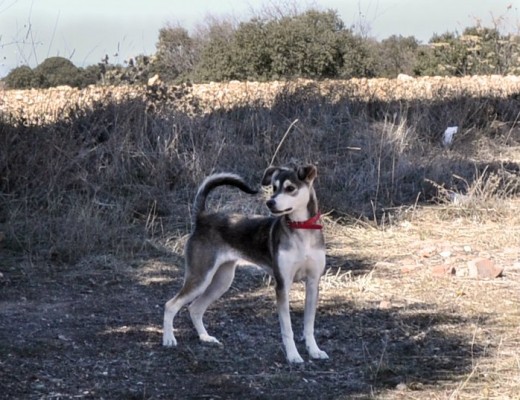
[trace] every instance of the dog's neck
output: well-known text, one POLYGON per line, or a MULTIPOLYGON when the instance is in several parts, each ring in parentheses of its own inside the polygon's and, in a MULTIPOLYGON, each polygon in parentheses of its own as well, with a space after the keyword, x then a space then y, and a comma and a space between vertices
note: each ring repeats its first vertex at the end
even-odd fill
POLYGON ((291 229, 306 230, 321 230, 323 226, 322 225, 317 223, 321 216, 321 215, 322 214, 318 213, 316 215, 304 221, 292 221, 288 219, 287 220, 287 224, 291 229))
POLYGON ((317 198, 315 192, 312 187, 309 194, 309 200, 306 208, 297 209, 292 211, 287 217, 290 221, 297 222, 301 222, 306 221, 311 218, 315 216, 319 213, 318 208, 317 198))

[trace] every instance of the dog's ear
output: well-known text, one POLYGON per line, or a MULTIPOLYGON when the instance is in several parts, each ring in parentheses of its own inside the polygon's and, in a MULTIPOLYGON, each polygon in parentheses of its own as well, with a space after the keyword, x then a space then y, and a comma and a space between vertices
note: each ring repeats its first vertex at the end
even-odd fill
POLYGON ((263 186, 267 186, 271 184, 273 176, 279 169, 278 167, 269 167, 265 170, 261 183, 263 186))
POLYGON ((317 174, 317 170, 316 166, 312 165, 307 165, 298 168, 297 173, 299 179, 308 183, 311 183, 316 178, 317 174))

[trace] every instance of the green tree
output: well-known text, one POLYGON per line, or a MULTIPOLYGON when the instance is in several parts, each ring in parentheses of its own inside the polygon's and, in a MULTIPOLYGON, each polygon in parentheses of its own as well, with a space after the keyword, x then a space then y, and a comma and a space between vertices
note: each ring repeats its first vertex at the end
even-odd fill
POLYGON ((378 57, 377 61, 378 67, 377 75, 383 77, 394 78, 401 73, 409 75, 414 75, 414 68, 417 62, 417 56, 419 47, 419 43, 415 37, 411 36, 407 37, 393 35, 381 41, 378 46, 378 57))
POLYGON ((8 89, 28 89, 34 87, 36 80, 36 76, 33 70, 28 66, 23 66, 17 67, 10 71, 8 75, 3 79, 8 89))
POLYGON ((345 36, 349 34, 336 12, 331 10, 324 12, 310 10, 302 14, 290 17, 286 17, 272 21, 267 25, 268 40, 272 63, 272 74, 277 76, 288 77, 294 76, 315 78, 322 77, 334 77, 338 75, 344 61, 345 41, 345 36))
POLYGON ((237 74, 237 67, 235 64, 235 54, 236 50, 235 45, 235 26, 229 21, 212 21, 209 26, 206 32, 201 35, 201 42, 200 59, 194 71, 195 79, 201 81, 221 81, 244 78, 237 74))
POLYGON ((478 74, 501 74, 514 73, 519 71, 520 40, 516 37, 511 35, 501 35, 497 29, 477 26, 466 28, 461 35, 449 32, 441 35, 435 35, 430 39, 428 48, 420 48, 418 56, 418 62, 416 66, 416 73, 422 75, 449 75, 458 76, 478 74))
POLYGON ((102 76, 102 67, 98 64, 94 65, 91 65, 81 70, 81 76, 82 74, 81 83, 81 87, 85 87, 89 85, 94 85, 101 82, 102 76))
POLYGON ((191 37, 186 29, 179 27, 167 26, 159 30, 159 38, 156 46, 157 50, 151 68, 152 71, 159 74, 162 80, 168 81, 172 81, 182 76, 186 76, 192 72, 199 59, 199 46, 197 40, 191 37))
POLYGON ((62 57, 50 57, 45 60, 34 69, 34 74, 35 72, 38 87, 45 88, 63 85, 75 87, 81 86, 82 78, 80 69, 75 66, 70 60, 62 57))
POLYGON ((236 75, 241 79, 260 80, 267 80, 272 78, 272 67, 273 61, 272 57, 271 44, 269 41, 268 28, 267 24, 262 19, 254 19, 248 22, 240 24, 234 35, 234 41, 235 51, 233 55, 236 75))
POLYGON ((364 38, 358 35, 354 35, 350 30, 344 34, 342 43, 343 49, 342 53, 343 55, 342 65, 339 71, 339 78, 348 79, 356 77, 364 77, 371 78, 377 76, 377 45, 375 41, 364 38))
POLYGON ((518 55, 520 48, 516 39, 510 35, 501 35, 498 29, 479 26, 466 28, 459 39, 464 43, 468 54, 467 61, 467 69, 473 74, 505 74, 513 72, 519 65, 518 55))
POLYGON ((458 33, 448 32, 441 35, 434 34, 430 40, 428 48, 422 48, 419 52, 417 65, 415 70, 418 75, 462 76, 469 73, 468 66, 468 53, 466 44, 460 40, 458 33))
POLYGON ((299 77, 316 78, 362 76, 373 75, 374 69, 370 59, 369 46, 347 29, 335 11, 322 12, 311 10, 297 15, 274 17, 270 19, 256 18, 241 24, 236 28, 229 25, 215 25, 210 29, 207 41, 202 47, 200 61, 197 69, 199 78, 206 80, 252 79, 261 80, 299 77))

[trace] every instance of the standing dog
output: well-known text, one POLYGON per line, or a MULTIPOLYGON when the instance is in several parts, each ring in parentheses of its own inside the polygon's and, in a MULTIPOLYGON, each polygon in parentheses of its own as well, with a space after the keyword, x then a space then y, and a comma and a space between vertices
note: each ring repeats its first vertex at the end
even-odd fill
POLYGON ((225 293, 232 284, 237 263, 242 260, 260 266, 276 279, 276 298, 282 337, 289 363, 302 363, 303 359, 296 348, 291 322, 289 306, 289 292, 293 282, 304 280, 306 285, 303 337, 310 357, 316 359, 327 359, 328 355, 318 347, 314 335, 314 324, 318 298, 319 282, 325 268, 325 246, 321 226, 316 223, 319 218, 318 206, 313 183, 317 175, 317 168, 311 165, 294 168, 272 167, 267 168, 262 179, 262 186, 272 185, 273 193, 266 204, 271 213, 271 217, 232 215, 220 213, 211 213, 205 210, 206 198, 212 189, 222 185, 232 185, 249 194, 257 193, 239 176, 227 173, 215 174, 205 179, 199 188, 195 198, 193 212, 194 219, 193 223, 194 229, 187 243, 185 252, 186 264, 184 283, 179 293, 165 304, 163 339, 163 346, 173 346, 177 344, 173 331, 173 318, 183 306, 190 303, 189 308, 190 316, 201 341, 219 343, 217 339, 207 333, 203 321, 203 316, 208 306, 225 293))

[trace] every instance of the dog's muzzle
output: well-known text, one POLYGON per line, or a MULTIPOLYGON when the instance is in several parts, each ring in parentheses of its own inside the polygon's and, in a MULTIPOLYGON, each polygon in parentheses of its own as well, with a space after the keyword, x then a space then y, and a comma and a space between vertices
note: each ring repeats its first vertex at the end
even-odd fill
POLYGON ((271 198, 272 199, 267 200, 266 205, 269 209, 269 210, 274 211, 276 210, 276 202, 275 200, 271 198))
POLYGON ((266 201, 266 205, 269 209, 272 214, 275 215, 280 215, 285 214, 293 210, 291 209, 293 208, 284 209, 286 210, 281 210, 277 209, 276 205, 276 201, 272 198, 266 201))

